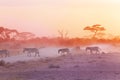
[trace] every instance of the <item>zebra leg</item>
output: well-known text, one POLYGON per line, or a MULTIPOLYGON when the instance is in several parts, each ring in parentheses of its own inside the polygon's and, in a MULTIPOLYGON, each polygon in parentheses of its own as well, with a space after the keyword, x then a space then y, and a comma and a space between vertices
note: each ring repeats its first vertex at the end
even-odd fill
POLYGON ((2 53, 1 55, 2 59, 4 56, 2 53))
POLYGON ((40 54, 38 52, 38 57, 40 57, 40 54))
POLYGON ((7 57, 7 53, 6 52, 5 57, 7 57))
POLYGON ((7 57, 9 57, 10 56, 10 52, 8 50, 7 52, 7 57))
POLYGON ((96 51, 96 54, 100 53, 98 52, 100 51, 96 51))
POLYGON ((7 56, 10 57, 10 54, 8 52, 7 56))
POLYGON ((39 52, 36 52, 35 54, 35 58, 36 56, 40 57, 40 56, 39 52))
POLYGON ((6 57, 9 57, 9 52, 6 52, 5 56, 6 54, 6 57))
POLYGON ((30 56, 31 58, 31 54, 30 52, 30 56))
POLYGON ((36 52, 34 57, 36 57, 37 53, 36 52))
POLYGON ((38 50, 38 55, 40 58, 40 52, 38 50))
POLYGON ((27 56, 30 56, 28 54, 27 52, 27 56))

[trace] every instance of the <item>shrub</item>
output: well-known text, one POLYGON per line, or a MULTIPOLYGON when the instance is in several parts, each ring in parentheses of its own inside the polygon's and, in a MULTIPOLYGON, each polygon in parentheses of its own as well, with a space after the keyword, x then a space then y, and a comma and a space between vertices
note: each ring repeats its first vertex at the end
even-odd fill
POLYGON ((49 64, 49 68, 60 68, 60 66, 59 65, 55 65, 51 64, 50 66, 49 64))
POLYGON ((0 62, 0 66, 5 66, 6 64, 4 60, 1 60, 0 62))

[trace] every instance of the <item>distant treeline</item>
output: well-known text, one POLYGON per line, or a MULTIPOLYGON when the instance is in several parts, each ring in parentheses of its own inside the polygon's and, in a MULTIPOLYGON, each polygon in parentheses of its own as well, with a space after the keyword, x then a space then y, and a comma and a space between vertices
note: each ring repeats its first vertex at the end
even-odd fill
MULTIPOLYGON (((33 33, 29 32, 19 32, 18 30, 5 28, 4 27, 0 27, 0 41, 1 45, 3 43, 10 43, 8 42, 14 43, 15 46, 18 47, 21 45, 31 45, 29 44, 37 46, 41 45, 44 46, 74 46, 78 45, 76 46, 83 45, 96 44, 100 43, 101 44, 106 43, 104 44, 109 44, 118 45, 120 42, 120 38, 119 36, 115 37, 112 36, 112 38, 106 39, 98 37, 99 38, 95 37, 96 34, 96 31, 94 36, 93 34, 94 37, 89 38, 85 37, 87 38, 78 38, 80 37, 74 38, 64 37, 63 31, 59 31, 61 36, 59 37, 55 37, 51 38, 47 37, 36 37, 33 33)), ((95 29, 100 30, 105 30, 98 27, 96 28, 95 26, 97 25, 93 26, 94 29, 95 27, 94 31, 95 29)), ((90 30, 93 28, 86 27, 86 29, 90 29, 90 30)), ((98 24, 97 26, 99 26, 98 24)), ((66 36, 66 33, 65 34, 66 36)))
POLYGON ((55 38, 50 38, 44 37, 40 38, 36 38, 27 40, 16 40, 12 41, 14 40, 8 41, 2 41, 1 44, 3 43, 7 43, 7 46, 9 42, 9 46, 11 46, 11 42, 13 46, 11 47, 15 48, 24 47, 22 46, 26 47, 24 46, 28 47, 32 46, 36 47, 40 47, 41 45, 41 47, 50 46, 69 46, 67 47, 74 46, 83 46, 93 44, 109 44, 116 45, 116 46, 120 44, 120 38, 119 40, 115 39, 94 39, 80 38, 73 38, 67 39, 55 38))

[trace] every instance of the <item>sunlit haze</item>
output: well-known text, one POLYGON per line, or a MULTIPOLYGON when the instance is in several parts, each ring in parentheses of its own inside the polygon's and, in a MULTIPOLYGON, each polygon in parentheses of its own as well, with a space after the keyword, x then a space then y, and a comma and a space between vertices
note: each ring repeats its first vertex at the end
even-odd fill
POLYGON ((67 32, 68 32, 68 36, 73 37, 82 37, 88 35, 88 31, 84 31, 83 29, 84 27, 96 24, 100 24, 104 27, 106 28, 106 32, 115 35, 119 35, 120 33, 119 28, 120 30, 120 9, 119 11, 120 5, 120 1, 118 0, 0 0, 0 26, 7 27, 7 28, 16 29, 19 31, 25 32, 26 31, 31 32, 37 35, 38 36, 47 36, 49 37, 58 36, 58 30, 62 30, 62 29, 67 32))

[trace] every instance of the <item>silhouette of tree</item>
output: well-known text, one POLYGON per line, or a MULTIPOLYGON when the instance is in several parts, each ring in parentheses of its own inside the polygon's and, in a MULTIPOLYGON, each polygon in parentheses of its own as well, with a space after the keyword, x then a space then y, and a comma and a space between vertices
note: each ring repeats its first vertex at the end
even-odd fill
POLYGON ((15 38, 15 36, 17 36, 19 32, 17 30, 5 28, 4 30, 5 34, 5 39, 9 40, 15 38))
POLYGON ((0 27, 0 38, 3 40, 5 36, 4 29, 4 27, 0 27))
POLYGON ((16 39, 16 36, 20 33, 18 31, 13 29, 12 31, 11 29, 10 35, 12 38, 10 39, 16 39))
POLYGON ((0 27, 0 38, 3 40, 9 40, 14 38, 18 33, 18 31, 13 29, 3 28, 5 27, 0 27), (14 34, 14 35, 13 36, 13 34, 14 34))
POLYGON ((30 39, 35 37, 36 36, 32 33, 28 32, 18 32, 17 30, 13 29, 6 28, 2 27, 0 27, 0 36, 1 40, 14 40, 12 39, 19 40, 19 39, 22 40, 20 39, 25 40, 30 39))
POLYGON ((95 38, 98 32, 103 31, 105 31, 105 28, 103 26, 102 28, 100 24, 96 24, 94 25, 85 27, 84 30, 88 30, 94 33, 93 37, 91 38, 95 38))
POLYGON ((26 40, 31 39, 35 37, 35 34, 28 32, 22 32, 17 35, 18 39, 22 40, 26 40))
POLYGON ((68 35, 68 32, 66 30, 64 33, 64 30, 58 30, 58 32, 60 36, 61 39, 66 39, 68 35))

